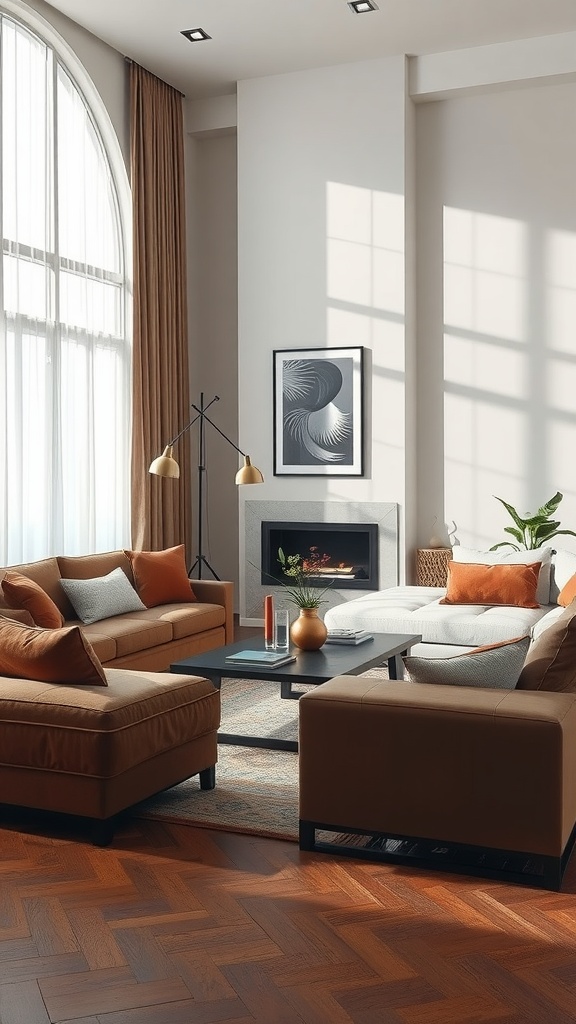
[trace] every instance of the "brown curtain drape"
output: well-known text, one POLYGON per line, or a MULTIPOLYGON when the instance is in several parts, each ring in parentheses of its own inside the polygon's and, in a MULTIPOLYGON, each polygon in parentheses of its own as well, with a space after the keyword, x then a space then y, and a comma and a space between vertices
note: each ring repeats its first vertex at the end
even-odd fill
POLYGON ((162 478, 148 474, 149 464, 192 417, 189 398, 183 113, 181 94, 136 64, 130 63, 131 175, 133 202, 133 259, 134 271, 132 485, 132 547, 137 550, 158 550, 185 542, 188 558, 191 551, 191 508, 189 434, 180 439, 173 453, 180 466, 180 480, 162 478))

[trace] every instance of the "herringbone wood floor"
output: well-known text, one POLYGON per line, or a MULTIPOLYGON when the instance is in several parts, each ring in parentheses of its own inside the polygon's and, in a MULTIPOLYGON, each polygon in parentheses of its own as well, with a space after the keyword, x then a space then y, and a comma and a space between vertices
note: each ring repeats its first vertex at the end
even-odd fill
POLYGON ((83 842, 80 829, 69 822, 3 810, 0 831, 0 1024, 213 1024, 348 1024, 565 1024, 576 1021, 576 853, 568 869, 561 894, 452 875, 300 852, 296 844, 139 820, 126 820, 110 848, 100 849, 83 842))
POLYGON ((145 821, 126 821, 111 847, 102 850, 82 842, 65 824, 42 821, 40 827, 17 817, 0 828, 0 1024, 208 1024, 225 1021, 240 1024, 455 1024, 562 1024, 576 1020, 576 861, 569 867, 561 894, 458 876, 300 852, 296 844, 145 821))

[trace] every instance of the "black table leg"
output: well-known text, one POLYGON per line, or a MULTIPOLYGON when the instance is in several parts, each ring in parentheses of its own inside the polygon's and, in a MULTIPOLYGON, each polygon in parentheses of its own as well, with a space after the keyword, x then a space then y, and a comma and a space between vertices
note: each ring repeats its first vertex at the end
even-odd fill
POLYGON ((407 649, 399 654, 394 655, 388 659, 388 673, 390 679, 401 680, 404 678, 404 665, 402 657, 408 653, 407 649))
POLYGON ((285 680, 280 682, 280 693, 281 699, 293 699, 298 700, 302 694, 299 692, 294 692, 292 689, 292 684, 290 680, 285 680))
MULTIPOLYGON (((216 741, 220 744, 241 746, 275 750, 298 751, 298 741, 269 737, 260 737, 251 735, 233 734, 222 732, 218 732, 216 741)), ((301 693, 291 692, 291 681, 281 681, 281 696, 290 699, 299 699, 301 693)), ((222 676, 209 675, 210 680, 217 688, 221 689, 222 676)))

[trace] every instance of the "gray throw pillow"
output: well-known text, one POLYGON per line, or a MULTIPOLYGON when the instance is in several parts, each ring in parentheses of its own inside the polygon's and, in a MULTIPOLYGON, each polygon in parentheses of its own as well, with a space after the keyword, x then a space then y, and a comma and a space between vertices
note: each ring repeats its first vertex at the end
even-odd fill
POLYGON ((530 643, 530 637, 526 636, 497 644, 479 648, 453 657, 440 659, 406 656, 403 660, 411 682, 418 683, 430 683, 504 689, 510 690, 515 688, 524 664, 530 643))
POLYGON ((146 608, 122 569, 119 567, 104 576, 86 580, 78 579, 61 579, 62 586, 80 620, 85 624, 92 623, 113 616, 132 611, 146 610, 146 608))

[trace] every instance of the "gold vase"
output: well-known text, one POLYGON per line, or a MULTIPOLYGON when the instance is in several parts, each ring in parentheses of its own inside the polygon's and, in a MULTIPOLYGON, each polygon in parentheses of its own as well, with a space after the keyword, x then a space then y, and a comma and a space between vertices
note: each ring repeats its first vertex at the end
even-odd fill
POLYGON ((290 635, 292 643, 301 650, 311 651, 319 649, 325 642, 327 635, 327 628, 324 623, 319 617, 317 608, 301 608, 298 619, 293 622, 290 628, 290 635))

